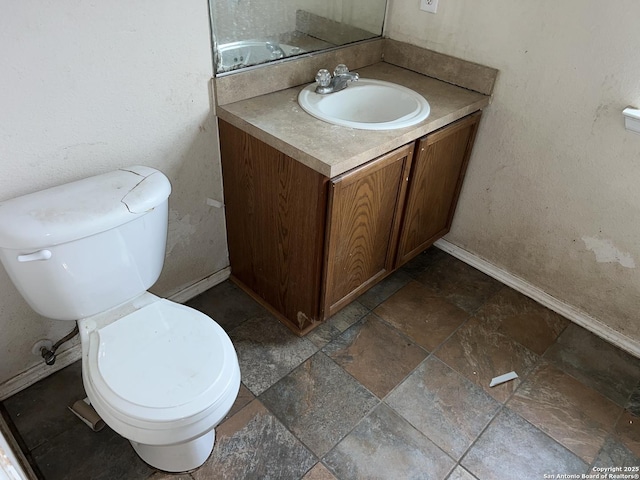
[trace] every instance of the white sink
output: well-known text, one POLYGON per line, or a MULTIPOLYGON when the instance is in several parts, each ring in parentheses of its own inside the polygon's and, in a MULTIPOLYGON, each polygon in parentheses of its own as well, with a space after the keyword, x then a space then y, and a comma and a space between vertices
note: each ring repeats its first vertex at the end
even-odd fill
POLYGON ((385 130, 402 128, 414 125, 426 119, 430 112, 430 105, 424 97, 411 89, 392 83, 378 80, 361 78, 357 81, 351 83, 344 89, 338 92, 325 94, 319 94, 315 93, 316 84, 309 85, 302 90, 298 97, 298 102, 302 109, 316 118, 335 125, 367 130, 385 130))

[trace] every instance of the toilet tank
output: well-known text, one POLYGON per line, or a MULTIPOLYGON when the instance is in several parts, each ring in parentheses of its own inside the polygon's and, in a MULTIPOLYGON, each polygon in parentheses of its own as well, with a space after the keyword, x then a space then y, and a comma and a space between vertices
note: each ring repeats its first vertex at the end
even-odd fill
POLYGON ((61 320, 75 320, 102 312, 127 301, 144 292, 157 281, 163 266, 167 235, 168 199, 171 189, 169 181, 162 172, 148 167, 134 166, 73 182, 5 201, 0 202, 0 260, 18 290, 33 309, 43 316, 61 320))

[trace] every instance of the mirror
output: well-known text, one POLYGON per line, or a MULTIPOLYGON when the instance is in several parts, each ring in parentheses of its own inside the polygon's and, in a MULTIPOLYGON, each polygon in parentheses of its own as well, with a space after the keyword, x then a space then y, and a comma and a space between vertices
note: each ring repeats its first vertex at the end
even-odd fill
POLYGON ((215 52, 216 74, 235 71, 247 67, 330 48, 381 36, 387 0, 210 0, 211 23, 215 52))

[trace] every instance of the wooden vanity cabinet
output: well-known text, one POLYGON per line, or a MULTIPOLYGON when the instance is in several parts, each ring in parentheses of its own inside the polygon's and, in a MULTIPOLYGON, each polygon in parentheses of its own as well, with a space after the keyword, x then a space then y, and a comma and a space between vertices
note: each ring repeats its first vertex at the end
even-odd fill
POLYGON ((425 249, 449 230, 480 117, 478 112, 332 179, 326 177, 241 130, 221 120, 219 124, 228 241, 232 279, 294 331, 302 335, 339 310, 401 265, 425 249))

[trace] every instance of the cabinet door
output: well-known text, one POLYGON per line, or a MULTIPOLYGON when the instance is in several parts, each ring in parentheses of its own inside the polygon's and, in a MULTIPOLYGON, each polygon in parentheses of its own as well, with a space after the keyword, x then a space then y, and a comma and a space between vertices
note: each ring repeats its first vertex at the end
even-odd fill
POLYGON ((325 277, 324 318, 329 317, 392 270, 395 256, 400 224, 398 213, 402 211, 408 174, 413 151, 413 144, 401 148, 333 179, 330 184, 327 226, 327 242, 325 252, 325 277))
POLYGON ((403 222, 396 266, 400 266, 428 247, 436 240, 446 234, 450 229, 458 198, 480 118, 481 112, 477 112, 422 138, 417 145, 408 188, 406 209, 403 222))

